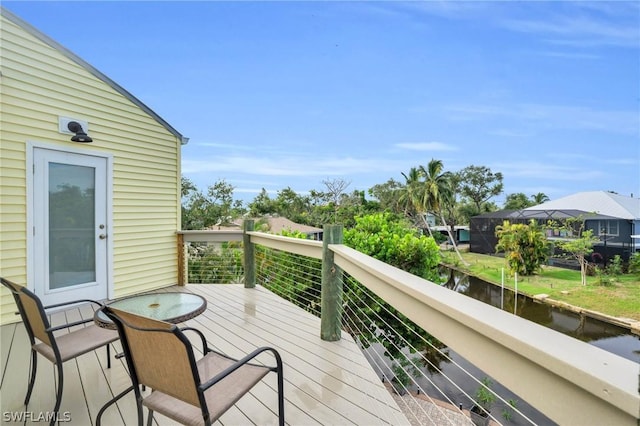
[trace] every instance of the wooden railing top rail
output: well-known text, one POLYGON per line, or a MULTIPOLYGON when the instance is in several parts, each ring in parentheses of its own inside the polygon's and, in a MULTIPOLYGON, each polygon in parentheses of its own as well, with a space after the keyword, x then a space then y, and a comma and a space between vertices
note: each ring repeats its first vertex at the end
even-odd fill
POLYGON ((639 376, 640 366, 634 362, 531 322, 420 278, 343 245, 329 245, 337 265, 410 319, 458 353, 560 424, 624 424, 635 425, 640 414, 639 376))
POLYGON ((182 235, 183 242, 219 242, 238 241, 242 241, 243 235, 243 230, 182 230, 177 232, 178 235, 182 235))
POLYGON ((251 242, 255 244, 262 245, 271 248, 302 255, 318 259, 322 259, 322 249, 323 243, 319 241, 296 238, 264 233, 264 232, 253 231, 248 233, 251 237, 251 242))

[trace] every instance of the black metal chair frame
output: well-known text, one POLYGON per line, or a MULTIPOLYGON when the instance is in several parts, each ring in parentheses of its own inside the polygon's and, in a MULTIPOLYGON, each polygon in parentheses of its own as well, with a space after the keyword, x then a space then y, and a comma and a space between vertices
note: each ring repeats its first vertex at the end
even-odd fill
MULTIPOLYGON (((267 368, 272 372, 277 373, 278 400, 278 411, 279 425, 284 426, 284 391, 283 366, 281 358, 277 350, 269 347, 260 347, 238 361, 214 350, 210 349, 203 333, 192 327, 179 327, 172 323, 169 329, 147 328, 142 328, 126 323, 128 327, 143 331, 151 331, 169 333, 174 335, 184 344, 196 385, 203 419, 205 425, 212 425, 209 414, 205 397, 205 392, 214 385, 244 365, 252 365, 267 368), (184 331, 194 331, 200 338, 204 355, 211 353, 217 354, 235 362, 235 363, 205 382, 201 384, 191 341, 185 336, 184 331), (271 352, 276 360, 276 367, 271 367, 250 363, 250 361, 263 352, 271 352)), ((133 385, 116 396, 101 409, 96 418, 96 426, 101 426, 101 416, 108 407, 132 390, 134 391, 136 397, 138 420, 138 425, 143 426, 143 397, 141 392, 146 384, 140 383, 135 369, 135 365, 123 325, 124 320, 117 316, 107 304, 102 310, 117 326, 133 385)), ((149 410, 147 426, 151 426, 153 421, 153 411, 149 410)))
MULTIPOLYGON (((64 380, 63 379, 63 362, 54 332, 57 331, 88 323, 94 321, 91 319, 81 320, 53 327, 50 325, 46 310, 85 303, 95 304, 101 307, 105 305, 97 301, 89 299, 84 299, 44 306, 38 296, 23 286, 20 286, 4 278, 0 277, 0 282, 11 291, 18 309, 16 314, 20 314, 29 337, 31 345, 30 376, 27 393, 24 403, 25 407, 29 403, 35 382, 37 367, 38 352, 34 348, 36 341, 36 337, 28 316, 26 311, 20 299, 19 291, 33 300, 37 307, 45 328, 44 332, 48 335, 51 348, 55 355, 55 364, 58 378, 56 397, 56 401, 52 412, 54 413, 50 424, 54 425, 57 420, 57 414, 61 404, 64 380)), ((106 343, 107 357, 107 368, 111 367, 110 345, 106 343)))

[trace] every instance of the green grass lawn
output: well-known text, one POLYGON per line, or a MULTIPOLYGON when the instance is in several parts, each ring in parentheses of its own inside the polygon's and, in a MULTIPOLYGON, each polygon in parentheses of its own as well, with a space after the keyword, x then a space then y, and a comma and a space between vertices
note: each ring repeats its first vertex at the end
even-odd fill
MULTIPOLYGON (((582 287, 580 272, 551 266, 544 266, 542 271, 536 275, 524 277, 518 277, 518 292, 533 296, 539 294, 547 294, 552 299, 612 316, 623 318, 629 318, 640 321, 640 274, 631 275, 627 274, 607 281, 607 285, 602 285, 599 278, 594 276, 587 277, 587 285, 582 287)), ((454 252, 442 252, 443 262, 458 269, 485 280, 500 285, 503 267, 505 271, 505 287, 514 289, 514 277, 507 274, 504 258, 474 253, 462 253, 462 257, 469 265, 463 265, 459 260, 454 252)))

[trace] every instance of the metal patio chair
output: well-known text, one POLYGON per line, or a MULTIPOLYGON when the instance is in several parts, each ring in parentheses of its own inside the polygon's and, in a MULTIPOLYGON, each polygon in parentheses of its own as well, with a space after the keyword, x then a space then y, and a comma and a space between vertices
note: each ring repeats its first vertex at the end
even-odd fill
POLYGON ((133 389, 136 396, 139 426, 143 423, 143 405, 149 409, 148 425, 152 424, 154 411, 184 425, 210 425, 247 393, 270 372, 277 372, 279 426, 284 424, 284 404, 282 363, 280 355, 275 349, 267 347, 258 348, 240 360, 234 359, 210 349, 202 332, 191 327, 180 328, 174 324, 141 316, 106 306, 103 310, 117 326, 132 380, 133 385, 104 406, 98 415, 95 423, 100 426, 100 418, 107 407, 133 389), (203 356, 197 360, 191 343, 183 331, 194 331, 202 341, 203 356), (271 352, 275 358, 276 366, 266 366, 252 362, 262 352, 271 352), (153 389, 151 393, 145 396, 141 393, 140 387, 153 389))
POLYGON ((52 305, 44 306, 36 295, 25 287, 16 284, 0 276, 0 282, 11 291, 29 337, 31 345, 31 362, 30 375, 27 393, 24 404, 28 405, 34 387, 37 367, 38 353, 56 365, 58 379, 56 400, 50 425, 55 423, 61 402, 63 389, 63 363, 67 361, 106 345, 107 349, 107 368, 110 368, 110 353, 109 344, 118 339, 118 333, 114 330, 108 330, 95 325, 92 318, 73 322, 54 327, 50 325, 46 310, 82 303, 91 303, 103 306, 98 301, 85 299, 52 305), (57 331, 84 324, 92 322, 92 324, 63 334, 55 333, 57 331))

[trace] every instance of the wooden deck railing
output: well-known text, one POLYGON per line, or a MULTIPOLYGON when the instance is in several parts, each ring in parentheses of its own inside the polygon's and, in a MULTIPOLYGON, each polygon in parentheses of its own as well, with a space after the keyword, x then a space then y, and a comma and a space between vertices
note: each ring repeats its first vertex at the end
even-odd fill
MULTIPOLYGON (((640 365, 636 363, 444 288, 363 254, 339 243, 332 237, 325 243, 286 237, 251 231, 250 225, 244 232, 206 231, 184 231, 180 233, 181 244, 197 241, 245 241, 244 250, 251 254, 253 248, 249 245, 258 245, 323 260, 323 271, 346 272, 408 318, 521 397, 552 420, 560 424, 592 424, 639 425, 640 421, 640 365)), ((322 318, 322 338, 330 338, 339 310, 325 305, 340 304, 339 291, 323 288, 323 297, 333 298, 331 302, 323 301, 322 315, 330 315, 334 318, 322 318)), ((322 285, 328 287, 337 281, 328 273, 323 275, 322 285)), ((252 268, 250 255, 245 260, 245 270, 252 268)), ((332 228, 325 228, 325 236, 334 234, 332 228)), ((180 257, 186 250, 180 246, 180 257)))

